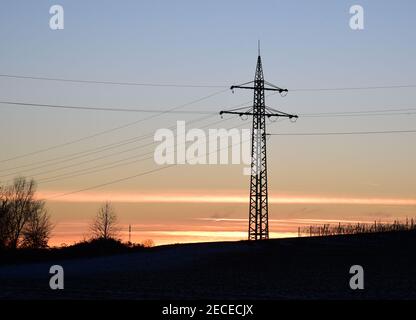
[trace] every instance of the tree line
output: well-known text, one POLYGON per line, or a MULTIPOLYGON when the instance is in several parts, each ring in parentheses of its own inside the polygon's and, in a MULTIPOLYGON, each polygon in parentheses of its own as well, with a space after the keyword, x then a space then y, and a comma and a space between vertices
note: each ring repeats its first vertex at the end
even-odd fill
MULTIPOLYGON (((50 216, 45 207, 45 201, 35 198, 37 186, 34 180, 21 177, 15 179, 10 185, 0 185, 0 249, 14 249, 21 248, 40 249, 47 248, 48 244, 53 228, 50 216)), ((119 230, 117 224, 117 216, 110 202, 105 202, 99 209, 90 227, 92 235, 92 239, 116 239, 119 230)))
MULTIPOLYGON (((51 221, 50 216, 45 206, 45 201, 36 198, 36 192, 37 186, 35 180, 21 177, 15 179, 10 185, 0 185, 0 250, 5 249, 15 249, 19 248, 42 249, 47 248, 54 226, 51 221)), ((90 225, 91 239, 110 240, 110 239, 120 241, 118 237, 120 230, 116 213, 111 203, 107 201, 101 205, 96 215, 90 225)), ((143 243, 143 246, 152 246, 155 244, 150 239, 143 243)))
POLYGON ((328 224, 320 225, 313 225, 301 228, 300 226, 298 229, 298 236, 320 236, 343 235, 370 233, 390 232, 416 230, 416 224, 414 218, 410 219, 410 221, 407 217, 405 222, 401 222, 398 220, 396 220, 391 223, 383 223, 375 221, 372 223, 343 224, 339 223, 335 225, 328 224))

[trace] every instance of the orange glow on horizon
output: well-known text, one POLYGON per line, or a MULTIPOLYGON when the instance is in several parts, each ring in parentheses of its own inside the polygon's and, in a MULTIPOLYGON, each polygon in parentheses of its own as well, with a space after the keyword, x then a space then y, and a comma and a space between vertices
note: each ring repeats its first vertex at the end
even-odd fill
MULTIPOLYGON (((224 205, 246 205, 248 201, 247 193, 236 190, 184 190, 180 192, 163 192, 139 191, 135 192, 107 191, 81 192, 55 198, 52 197, 66 193, 62 190, 52 191, 40 190, 37 194, 39 198, 45 199, 52 202, 58 206, 65 206, 70 203, 79 204, 98 203, 108 201, 115 203, 136 204, 204 204, 208 207, 213 206, 213 211, 209 210, 184 214, 186 208, 178 209, 181 216, 179 220, 171 217, 169 221, 160 222, 159 218, 142 220, 145 215, 133 216, 121 216, 121 239, 126 242, 129 236, 127 232, 129 223, 132 225, 132 241, 138 243, 150 238, 158 245, 173 243, 208 242, 217 241, 236 241, 246 239, 247 218, 236 212, 232 214, 225 212, 217 214, 215 204, 224 205)), ((363 205, 372 206, 381 205, 396 206, 400 211, 413 210, 412 206, 416 206, 416 199, 396 198, 322 195, 301 195, 271 194, 268 202, 272 204, 303 205, 363 205)), ((375 222, 371 215, 365 218, 346 215, 335 217, 326 213, 322 215, 316 213, 312 217, 310 211, 307 216, 301 218, 299 215, 270 219, 270 228, 274 231, 270 234, 270 238, 297 237, 298 228, 313 224, 340 223, 375 222)), ((90 234, 88 226, 93 216, 95 208, 90 207, 85 214, 80 214, 73 218, 68 215, 57 215, 57 224, 49 244, 58 246, 64 243, 69 244, 89 238, 90 234)))

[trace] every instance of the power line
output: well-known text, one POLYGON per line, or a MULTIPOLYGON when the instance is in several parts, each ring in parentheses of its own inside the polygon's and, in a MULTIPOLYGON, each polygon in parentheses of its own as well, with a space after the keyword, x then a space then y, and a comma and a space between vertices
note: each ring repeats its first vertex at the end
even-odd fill
MULTIPOLYGON (((78 193, 95 189, 110 185, 121 182, 129 180, 156 172, 164 170, 173 167, 177 165, 177 163, 169 165, 168 165, 158 168, 146 171, 143 172, 138 174, 114 180, 99 184, 89 187, 61 194, 56 195, 45 199, 45 200, 49 200, 58 198, 78 193)), ((224 149, 228 149, 235 145, 240 144, 244 142, 251 140, 249 139, 245 140, 244 140, 239 143, 232 144, 229 146, 221 148, 218 148, 215 150, 205 153, 205 157, 206 156, 214 152, 216 152, 220 151, 224 149)))
POLYGON ((172 167, 177 165, 178 164, 174 164, 158 168, 140 173, 135 175, 122 178, 114 180, 108 182, 82 189, 66 193, 56 195, 45 199, 45 200, 49 200, 69 195, 75 194, 81 192, 92 190, 98 188, 117 183, 129 180, 159 171, 172 167))
POLYGON ((109 164, 103 164, 98 166, 94 166, 94 168, 85 168, 80 170, 76 170, 72 172, 58 175, 52 177, 41 179, 37 183, 42 184, 58 181, 60 181, 80 176, 88 175, 89 174, 99 172, 106 170, 111 169, 118 167, 129 165, 134 163, 143 162, 143 161, 153 159, 153 155, 143 158, 136 158, 138 157, 144 156, 155 153, 153 151, 140 155, 136 155, 123 159, 118 160, 113 162, 109 164), (136 160, 130 161, 126 161, 129 159, 134 159, 136 160))
POLYGON ((229 86, 219 85, 204 85, 184 84, 162 83, 155 83, 123 82, 111 81, 89 80, 76 79, 60 78, 47 77, 31 76, 19 75, 5 74, 0 74, 0 77, 6 78, 10 78, 32 80, 50 81, 61 82, 77 83, 90 84, 102 84, 107 85, 130 86, 158 87, 190 88, 226 88, 229 86))
MULTIPOLYGON (((1 170, 0 171, 1 172, 20 169, 29 167, 33 167, 34 165, 43 164, 41 165, 24 171, 33 170, 58 164, 63 163, 82 158, 109 150, 117 148, 137 142, 139 142, 147 139, 153 137, 154 133, 150 131, 149 133, 137 136, 132 138, 124 139, 114 143, 104 145, 96 148, 64 155, 50 159, 33 162, 29 164, 14 167, 1 170)), ((188 124, 194 123, 208 119, 214 116, 205 116, 189 121, 188 124)), ((176 125, 168 127, 168 129, 174 129, 176 125)))
MULTIPOLYGON (((137 82, 115 81, 90 80, 53 77, 30 76, 26 75, 0 74, 0 77, 7 78, 34 80, 46 81, 67 82, 71 83, 94 84, 114 85, 123 86, 134 86, 157 87, 190 88, 228 88, 228 85, 208 85, 204 84, 200 85, 171 83, 153 83, 137 82)), ((295 92, 327 91, 342 91, 365 90, 394 89, 415 88, 416 84, 404 84, 400 85, 369 86, 342 87, 324 88, 296 88, 288 91, 295 92)))
MULTIPOLYGON (((150 151, 142 154, 132 156, 115 161, 110 163, 104 164, 97 166, 92 167, 94 168, 86 168, 55 176, 39 180, 38 182, 41 184, 59 181, 89 174, 99 172, 106 170, 135 163, 142 162, 148 160, 153 159, 154 151, 150 151), (136 159, 137 157, 149 156, 147 155, 152 155, 145 158, 136 159), (136 160, 125 162, 124 161, 134 159, 136 160)), ((237 128, 247 125, 243 124, 232 128, 237 128)), ((178 144, 179 146, 186 145, 186 142, 178 144)), ((174 154, 174 152, 169 152, 166 154, 174 154)))
POLYGON ((355 114, 351 114, 325 115, 309 115, 307 116, 299 115, 299 117, 306 118, 338 118, 359 117, 368 117, 389 116, 395 116, 408 115, 412 115, 416 114, 416 111, 411 111, 407 112, 386 113, 378 112, 380 113, 371 113, 355 114))
POLYGON ((224 90, 218 91, 187 103, 178 106, 157 114, 141 119, 131 122, 127 123, 123 125, 111 128, 100 132, 63 143, 46 148, 37 150, 32 152, 10 158, 6 159, 0 160, 0 163, 18 159, 29 156, 45 152, 70 145, 90 139, 101 135, 109 133, 126 128, 151 119, 171 111, 185 107, 210 98, 225 92, 229 90, 226 89, 224 90))
MULTIPOLYGON (((125 139, 114 143, 108 144, 89 150, 77 152, 54 158, 35 162, 31 162, 30 164, 22 165, 10 168, 0 170, 2 172, 24 168, 31 167, 38 164, 43 164, 39 167, 35 167, 34 169, 57 164, 81 158, 87 156, 123 146, 129 144, 144 140, 153 136, 154 132, 148 132, 150 133, 131 138, 125 139), (59 161, 51 164, 50 162, 56 161, 57 160, 59 161)), ((205 120, 217 115, 216 113, 212 115, 202 117, 188 121, 188 124, 190 124, 205 120)), ((170 129, 175 129, 176 125, 173 125, 167 128, 170 129)), ((237 107, 248 102, 244 102, 236 106, 237 107)), ((272 93, 267 96, 274 95, 272 93)))
MULTIPOLYGON (((39 107, 44 108, 65 109, 80 110, 99 111, 122 112, 153 113, 182 114, 200 114, 215 115, 218 113, 213 111, 175 110, 167 109, 163 110, 159 109, 131 108, 116 108, 100 107, 78 106, 47 104, 42 104, 26 102, 4 101, 0 101, 0 104, 21 106, 28 107, 39 107)), ((411 108, 391 109, 363 110, 361 111, 351 111, 309 113, 299 114, 303 117, 338 117, 365 116, 408 115, 416 113, 416 107, 411 108)))
POLYGON ((392 116, 407 115, 411 115, 416 114, 416 108, 410 108, 408 109, 386 110, 379 109, 381 110, 366 111, 346 112, 336 112, 320 113, 316 113, 300 114, 301 117, 306 118, 315 118, 332 117, 336 118, 341 117, 362 117, 385 116, 392 116))
MULTIPOLYGON (((43 184, 64 180, 93 173, 99 172, 117 167, 128 165, 135 163, 142 162, 148 160, 153 159, 153 156, 142 158, 127 162, 119 163, 133 158, 146 156, 153 153, 153 151, 138 155, 137 155, 106 164, 101 165, 97 167, 95 165, 94 169, 90 168, 86 168, 81 170, 77 170, 72 172, 60 175, 39 180, 38 183, 43 184)), ((245 123, 240 125, 233 127, 238 128, 246 125, 245 123)), ((175 152, 169 152, 166 154, 171 154, 175 152)), ((283 117, 280 121, 285 120, 283 117)), ((224 149, 226 148, 222 148, 217 151, 224 149)), ((178 145, 185 145, 182 143, 178 145)), ((205 155, 210 154, 209 152, 205 155)), ((234 119, 236 118, 231 118, 234 119)))
MULTIPOLYGON (((52 165, 59 163, 66 162, 101 152, 136 142, 144 140, 153 136, 154 132, 148 132, 150 133, 131 138, 125 139, 114 143, 108 144, 89 150, 77 152, 54 158, 35 162, 31 162, 30 164, 22 165, 10 168, 0 170, 2 172, 24 168, 39 164, 43 164, 41 167, 52 165), (50 163, 57 160, 63 160, 56 163, 50 163), (45 165, 45 162, 50 164, 45 165)), ((214 115, 210 115, 188 121, 188 125, 189 124, 201 121, 213 117, 214 115)), ((237 107, 243 105, 247 103, 247 101, 234 106, 237 107)), ((173 129, 177 126, 175 125, 168 127, 168 129, 173 129)), ((274 95, 274 93, 271 93, 266 96, 274 95)), ((215 112, 215 116, 218 114, 215 112)))
POLYGON ((298 92, 329 91, 345 91, 364 90, 368 90, 389 89, 397 89, 412 88, 416 88, 416 85, 412 84, 406 84, 404 85, 397 85, 377 86, 373 86, 351 87, 345 87, 323 88, 303 88, 288 90, 291 92, 298 92))
MULTIPOLYGON (((32 177, 50 173, 66 169, 73 167, 76 167, 86 163, 91 163, 91 162, 107 158, 124 153, 143 148, 154 144, 154 142, 150 142, 150 143, 133 148, 128 149, 120 152, 114 152, 107 155, 102 156, 91 159, 89 159, 79 162, 65 166, 40 172, 33 174, 31 174, 32 177)), ((3 178, 9 176, 13 176, 19 174, 21 174, 21 172, 25 172, 35 170, 41 168, 51 166, 49 165, 44 165, 46 166, 41 166, 39 167, 21 171, 19 172, 15 172, 0 176, 0 178, 3 178)), ((133 158, 137 156, 136 155, 132 157, 129 158, 133 158)), ((93 167, 96 168, 96 166, 93 167)))
POLYGON ((391 107, 381 109, 369 110, 349 111, 330 112, 310 113, 304 113, 300 115, 305 116, 311 116, 330 115, 334 115, 353 114, 371 113, 384 112, 401 112, 412 111, 416 111, 416 107, 410 107, 406 108, 394 109, 391 107))
MULTIPOLYGON (((12 170, 16 170, 29 167, 32 167, 39 164, 43 164, 28 170, 33 170, 62 163, 67 162, 81 158, 86 157, 90 155, 95 154, 109 150, 113 149, 140 141, 144 140, 151 135, 144 135, 140 136, 119 141, 120 142, 113 143, 108 145, 104 145, 93 149, 73 153, 62 156, 57 157, 50 159, 33 162, 32 163, 14 167, 0 170, 0 172, 4 172, 12 170)), ((27 171, 26 168, 23 172, 27 171)))
POLYGON ((46 104, 30 103, 24 102, 4 101, 0 101, 0 104, 13 105, 28 107, 39 107, 44 108, 63 109, 80 110, 99 111, 122 112, 150 113, 164 113, 187 114, 218 114, 214 112, 204 111, 182 110, 171 110, 149 109, 127 108, 109 108, 99 107, 77 106, 62 105, 46 104))
POLYGON ((336 135, 361 135, 382 134, 389 134, 410 133, 416 133, 416 130, 393 130, 389 131, 368 131, 346 132, 327 132, 305 133, 268 133, 265 135, 272 136, 315 136, 336 135))
MULTIPOLYGON (((79 166, 86 163, 91 163, 95 161, 111 157, 115 155, 118 155, 129 152, 134 150, 141 149, 156 143, 157 142, 153 141, 152 142, 142 145, 137 146, 129 149, 117 152, 113 152, 109 154, 86 160, 65 166, 36 173, 31 176, 37 176, 70 168, 79 166)), ((16 175, 22 172, 30 171, 50 166, 50 164, 46 164, 35 168, 24 170, 19 172, 15 172, 0 176, 0 178, 16 175)), ((154 152, 152 151, 144 154, 134 155, 114 162, 108 163, 110 164, 117 163, 128 160, 136 158, 136 157, 151 154, 154 152)), ((227 119, 222 119, 205 125, 199 128, 204 128, 236 118, 229 118, 227 119)), ((77 170, 72 173, 81 172, 86 169, 80 169, 82 170, 77 170)), ((68 173, 56 176, 52 178, 68 175, 68 173)), ((68 162, 68 160, 65 160, 61 162, 68 162)), ((92 168, 97 169, 97 165, 92 168)), ((101 168, 104 165, 100 165, 101 168)), ((54 164, 59 164, 58 162, 54 164)), ((104 164, 105 165, 109 164, 104 164)))

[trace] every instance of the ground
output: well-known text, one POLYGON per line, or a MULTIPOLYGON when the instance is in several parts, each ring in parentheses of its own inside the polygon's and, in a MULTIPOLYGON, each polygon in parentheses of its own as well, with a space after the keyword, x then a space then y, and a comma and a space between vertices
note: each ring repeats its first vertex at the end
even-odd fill
POLYGON ((203 243, 155 247, 150 249, 129 253, 89 258, 59 259, 38 263, 23 263, 12 265, 4 265, 0 267, 0 299, 191 299, 416 299, 416 260, 415 256, 416 232, 404 232, 309 238, 278 239, 259 242, 242 241, 238 242, 203 243), (63 266, 65 274, 64 290, 50 290, 49 285, 49 267, 55 263, 63 266), (354 291, 349 288, 350 267, 357 264, 363 266, 365 286, 364 291, 354 291))

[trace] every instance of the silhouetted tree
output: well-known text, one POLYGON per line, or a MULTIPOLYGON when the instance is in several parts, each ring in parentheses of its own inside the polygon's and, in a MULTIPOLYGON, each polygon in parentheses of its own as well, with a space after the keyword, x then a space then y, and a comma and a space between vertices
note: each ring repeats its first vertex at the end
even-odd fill
POLYGON ((10 226, 11 230, 10 247, 17 248, 20 236, 23 229, 26 223, 29 219, 32 214, 32 210, 34 199, 34 195, 36 188, 35 183, 33 179, 28 181, 24 178, 16 178, 11 186, 6 189, 8 189, 6 192, 10 200, 10 226))
POLYGON ((45 208, 43 202, 35 202, 33 206, 32 212, 22 232, 23 237, 22 242, 22 247, 31 248, 46 248, 48 245, 48 243, 53 227, 50 221, 50 218, 45 208))
MULTIPOLYGON (((27 230, 31 230, 31 238, 37 237, 37 244, 42 243, 42 247, 46 246, 52 229, 49 217, 46 212, 43 201, 35 199, 36 184, 33 179, 30 180, 20 177, 15 179, 12 185, 7 185, 0 188, 0 247, 18 248, 21 240, 25 240, 25 244, 29 243, 27 230), (39 222, 37 228, 33 228, 35 220, 39 222), (39 231, 39 235, 34 233, 39 231), (43 228, 39 228, 42 224, 43 228), (24 231, 26 231, 24 236, 24 231)), ((33 242, 31 247, 36 247, 33 242)))
POLYGON ((100 208, 91 226, 91 230, 94 238, 99 239, 115 239, 118 233, 117 217, 113 207, 110 202, 105 202, 100 208))
POLYGON ((0 249, 4 248, 8 246, 8 243, 11 237, 11 230, 10 225, 11 227, 10 205, 10 200, 7 196, 6 188, 4 186, 0 186, 0 249))
POLYGON ((154 247, 155 245, 154 241, 151 239, 147 239, 143 241, 142 244, 143 246, 147 248, 154 247))

